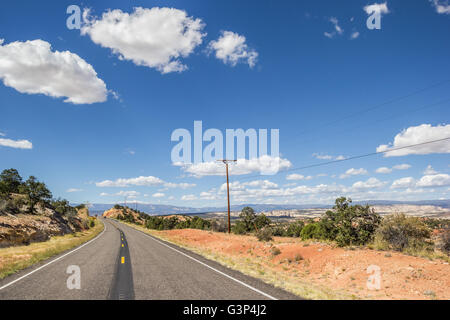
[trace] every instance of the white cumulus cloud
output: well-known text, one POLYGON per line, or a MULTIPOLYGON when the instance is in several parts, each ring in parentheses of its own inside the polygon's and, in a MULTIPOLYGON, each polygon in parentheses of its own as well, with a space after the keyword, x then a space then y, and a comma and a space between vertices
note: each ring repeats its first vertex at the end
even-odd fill
POLYGON ((131 198, 135 198, 140 195, 140 192, 134 191, 121 191, 113 195, 120 196, 122 196, 131 198))
POLYGON ((186 182, 177 183, 167 182, 157 177, 153 176, 138 176, 140 177, 128 178, 119 178, 115 180, 106 180, 95 183, 97 187, 118 187, 141 186, 163 186, 165 191, 170 188, 175 188, 186 189, 191 188, 197 185, 193 183, 184 183, 186 182))
POLYGON ((20 149, 32 149, 32 147, 33 147, 31 142, 27 140, 15 140, 3 138, 0 138, 0 146, 13 148, 20 149))
POLYGON ((343 160, 346 158, 342 155, 335 156, 324 154, 314 153, 311 155, 317 159, 322 160, 343 160))
POLYGON ((352 186, 352 188, 356 190, 373 189, 379 188, 383 187, 386 183, 381 181, 377 179, 372 177, 373 178, 370 178, 366 181, 361 181, 355 182, 352 186))
POLYGON ((391 186, 392 189, 412 188, 415 187, 416 183, 415 179, 411 177, 405 177, 394 181, 391 186))
POLYGON ((299 174, 291 174, 286 177, 287 180, 310 180, 314 177, 310 176, 306 176, 299 174))
POLYGON ((387 174, 392 172, 392 169, 390 168, 385 167, 381 167, 377 169, 376 168, 376 173, 378 173, 387 174))
POLYGON ((256 181, 247 182, 243 183, 244 186, 257 187, 264 189, 273 189, 278 188, 278 185, 275 183, 268 180, 254 180, 256 181))
POLYGON ((208 46, 209 50, 214 51, 217 59, 221 60, 225 63, 234 66, 238 63, 241 62, 247 63, 251 68, 254 67, 257 61, 258 54, 255 50, 248 47, 245 37, 231 31, 222 31, 221 36, 216 40, 211 41, 208 46))
POLYGON ((102 196, 119 196, 128 198, 133 199, 137 198, 140 194, 140 192, 134 191, 123 191, 123 190, 116 193, 112 194, 111 194, 103 192, 99 195, 102 196))
POLYGON ((370 15, 371 14, 375 12, 382 14, 386 14, 390 13, 390 12, 387 6, 387 2, 383 2, 385 3, 379 3, 381 4, 376 3, 369 5, 365 6, 364 9, 365 12, 370 15))
POLYGON ((435 8, 436 12, 440 14, 450 14, 450 5, 448 0, 444 1, 438 0, 430 0, 430 1, 435 8))
POLYGON ((396 170, 406 170, 412 167, 410 166, 412 165, 406 164, 401 164, 393 166, 393 169, 396 170))
POLYGON ((192 201, 197 199, 197 196, 196 196, 192 194, 188 195, 183 195, 181 198, 181 200, 186 201, 192 201))
POLYGON ((164 181, 159 178, 152 176, 139 176, 141 177, 131 178, 120 178, 113 181, 111 180, 106 180, 99 182, 95 183, 97 187, 127 187, 132 185, 137 186, 151 186, 160 185, 164 184, 164 181))
POLYGON ((76 104, 89 104, 106 101, 108 92, 105 83, 97 77, 97 74, 93 67, 76 54, 69 51, 52 51, 50 43, 39 39, 31 41, 22 42, 18 41, 3 45, 4 40, 0 39, 0 78, 3 82, 5 86, 11 87, 22 93, 33 94, 42 94, 57 98, 65 97, 64 102, 76 104))
POLYGON ((416 186, 419 187, 436 187, 449 186, 450 184, 450 175, 446 174, 435 174, 433 175, 426 175, 421 178, 417 183, 416 186))
MULTIPOLYGON (((243 175, 255 172, 268 173, 280 171, 290 168, 292 165, 289 160, 278 157, 274 157, 267 155, 266 155, 249 160, 245 159, 238 159, 236 163, 229 165, 229 173, 232 175, 243 175)), ((190 164, 174 164, 176 165, 180 165, 184 171, 196 177, 209 176, 223 176, 226 174, 224 164, 216 161, 212 161, 210 162, 205 162, 190 164)))
POLYGON ((439 173, 435 170, 434 169, 431 165, 428 165, 426 169, 425 169, 423 173, 425 174, 423 175, 434 175, 439 173))
POLYGON ((446 140, 398 150, 390 151, 388 150, 395 148, 399 148, 441 139, 450 137, 450 125, 441 125, 433 126, 430 124, 423 124, 421 125, 407 128, 395 136, 394 142, 387 145, 381 145, 376 148, 377 152, 382 152, 389 151, 384 154, 385 157, 403 156, 415 154, 450 153, 450 139, 446 140))
POLYGON ((363 168, 358 169, 352 168, 350 169, 348 169, 345 173, 340 175, 340 178, 343 179, 353 176, 359 175, 363 175, 368 174, 367 170, 363 168))
POLYGON ((394 170, 406 170, 410 168, 412 166, 408 164, 398 164, 400 165, 396 165, 391 168, 385 167, 381 167, 376 170, 377 173, 386 174, 390 173, 394 170))
POLYGON ((188 57, 201 42, 206 34, 202 32, 204 25, 201 19, 190 17, 185 11, 173 8, 161 8, 157 7, 149 8, 136 7, 132 13, 123 12, 119 9, 105 12, 100 19, 89 16, 89 12, 85 10, 85 24, 82 28, 80 33, 89 35, 93 42, 105 48, 109 48, 123 60, 130 60, 137 65, 154 68, 163 74, 173 72, 182 72, 188 68, 179 59, 188 57))
POLYGON ((191 188, 196 186, 196 184, 192 183, 175 183, 167 182, 163 185, 167 188, 177 188, 186 189, 191 188))
POLYGON ((165 194, 163 193, 154 193, 152 196, 152 197, 157 198, 161 198, 165 196, 165 194))

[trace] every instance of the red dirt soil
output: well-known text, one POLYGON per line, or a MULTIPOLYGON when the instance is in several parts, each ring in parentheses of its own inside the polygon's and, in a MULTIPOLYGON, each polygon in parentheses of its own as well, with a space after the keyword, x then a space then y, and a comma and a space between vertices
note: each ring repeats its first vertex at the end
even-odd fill
POLYGON ((160 231, 160 235, 169 240, 183 244, 188 247, 203 250, 209 250, 214 253, 230 258, 259 258, 266 270, 271 270, 298 278, 305 282, 335 291, 344 292, 359 299, 450 299, 450 267, 449 263, 439 259, 430 260, 425 258, 410 256, 395 252, 389 252, 358 248, 353 250, 335 247, 329 244, 313 242, 307 243, 295 238, 276 237, 271 244, 260 242, 252 236, 231 235, 200 230, 183 229, 179 230, 160 231), (381 286, 379 290, 370 290, 367 285, 369 274, 366 269, 371 265, 378 266, 381 270, 381 286), (281 253, 274 256, 272 252, 272 245, 276 247, 280 249, 281 253))

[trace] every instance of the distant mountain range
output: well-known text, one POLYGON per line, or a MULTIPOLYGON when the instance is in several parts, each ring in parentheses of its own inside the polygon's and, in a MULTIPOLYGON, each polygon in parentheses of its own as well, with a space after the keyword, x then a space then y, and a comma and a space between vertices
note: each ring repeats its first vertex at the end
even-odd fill
MULTIPOLYGON (((222 212, 227 211, 227 207, 204 207, 200 208, 190 207, 184 207, 167 205, 149 204, 137 204, 137 209, 148 214, 160 215, 171 214, 197 214, 215 212, 222 212)), ((332 205, 309 204, 301 205, 297 205, 259 204, 243 204, 230 206, 232 211, 239 211, 246 206, 250 206, 257 212, 263 212, 275 210, 293 210, 325 208, 331 208, 332 205)), ((355 201, 354 204, 365 204, 381 206, 386 205, 406 204, 413 205, 432 205, 450 209, 450 199, 446 200, 432 200, 410 201, 375 200, 359 201, 355 201)), ((99 214, 113 207, 115 204, 105 204, 95 203, 90 205, 90 210, 91 214, 99 214)), ((128 203, 129 207, 134 208, 136 204, 128 203)), ((124 205, 124 203, 120 203, 120 205, 124 205)))

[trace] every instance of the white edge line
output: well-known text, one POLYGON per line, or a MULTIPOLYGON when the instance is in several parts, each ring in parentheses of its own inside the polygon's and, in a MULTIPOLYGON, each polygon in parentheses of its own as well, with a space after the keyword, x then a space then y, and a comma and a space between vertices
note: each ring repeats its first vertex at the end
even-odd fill
POLYGON ((94 238, 83 244, 63 255, 51 261, 32 271, 12 281, 1 287, 0 286, 0 290, 2 290, 19 281, 42 269, 51 264, 55 262, 60 260, 70 254, 80 249, 98 239, 106 230, 106 224, 102 222, 104 226, 104 228, 102 232, 94 238))
POLYGON ((207 267, 212 270, 238 283, 264 296, 272 300, 278 300, 278 299, 270 295, 265 293, 260 290, 253 287, 227 274, 210 266, 207 264, 197 259, 192 257, 187 254, 168 245, 154 238, 154 237, 147 234, 142 231, 132 228, 133 229, 140 232, 151 239, 181 254, 202 265, 207 267))

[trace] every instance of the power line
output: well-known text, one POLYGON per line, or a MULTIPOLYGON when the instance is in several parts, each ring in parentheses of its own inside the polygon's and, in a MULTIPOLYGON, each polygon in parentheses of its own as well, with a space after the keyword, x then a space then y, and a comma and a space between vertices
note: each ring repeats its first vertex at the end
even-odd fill
MULTIPOLYGON (((346 120, 365 113, 378 109, 389 104, 403 100, 418 94, 426 91, 443 85, 450 82, 450 78, 446 80, 442 81, 420 89, 414 91, 405 95, 401 96, 385 101, 381 103, 365 109, 348 115, 322 124, 323 125, 315 126, 318 127, 331 126, 341 121, 346 120)), ((299 133, 300 136, 310 131, 315 131, 314 130, 305 130, 299 133)))
MULTIPOLYGON (((339 159, 325 162, 316 164, 309 165, 285 170, 281 172, 276 173, 276 175, 289 172, 302 170, 311 168, 318 167, 341 162, 362 158, 373 156, 404 149, 412 148, 433 143, 440 142, 447 140, 450 140, 450 136, 446 138, 444 138, 425 142, 401 147, 393 148, 387 150, 374 152, 361 155, 354 156, 343 159, 339 159)), ((238 180, 239 182, 245 180, 257 177, 261 177, 261 175, 256 175, 252 176, 248 176, 238 180)))
MULTIPOLYGON (((409 111, 398 113, 392 116, 379 119, 373 121, 361 122, 360 122, 356 125, 352 124, 351 129, 346 128, 342 130, 336 131, 333 132, 333 135, 343 133, 347 133, 353 131, 353 129, 359 128, 368 125, 372 125, 376 124, 395 118, 400 117, 406 114, 411 114, 411 113, 438 106, 442 104, 450 101, 450 98, 446 98, 448 99, 441 100, 433 103, 427 104, 409 111)), ((328 138, 323 134, 318 137, 319 138, 307 139, 308 142, 316 141, 319 141, 328 138)))

